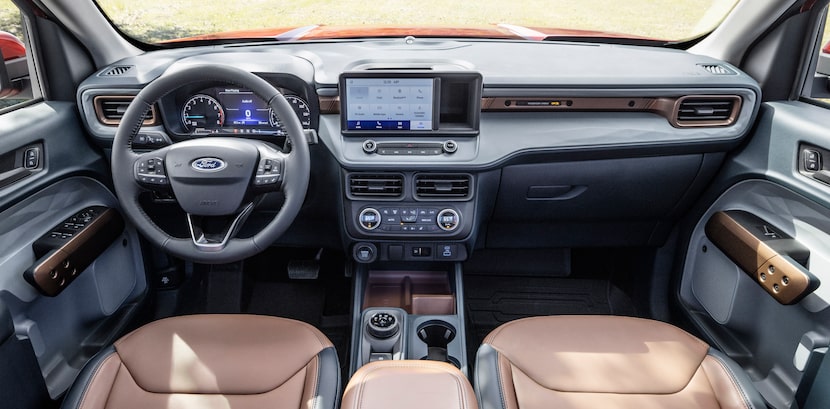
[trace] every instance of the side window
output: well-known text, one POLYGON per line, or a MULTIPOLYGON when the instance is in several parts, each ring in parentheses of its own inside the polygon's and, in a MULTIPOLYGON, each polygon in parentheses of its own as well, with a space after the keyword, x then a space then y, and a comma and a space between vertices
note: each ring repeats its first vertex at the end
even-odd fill
POLYGON ((33 97, 28 65, 22 16, 17 6, 10 0, 0 0, 0 51, 3 63, 0 67, 0 109, 5 108, 31 100, 33 97))

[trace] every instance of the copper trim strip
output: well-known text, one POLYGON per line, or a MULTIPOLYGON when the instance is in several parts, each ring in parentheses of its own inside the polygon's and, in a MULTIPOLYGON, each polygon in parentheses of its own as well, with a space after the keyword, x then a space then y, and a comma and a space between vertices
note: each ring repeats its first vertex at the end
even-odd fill
POLYGON ((32 269, 32 279, 41 292, 48 296, 56 296, 78 276, 102 252, 111 244, 124 228, 124 223, 122 217, 116 210, 108 208, 72 237, 61 247, 51 252, 48 257, 32 269))

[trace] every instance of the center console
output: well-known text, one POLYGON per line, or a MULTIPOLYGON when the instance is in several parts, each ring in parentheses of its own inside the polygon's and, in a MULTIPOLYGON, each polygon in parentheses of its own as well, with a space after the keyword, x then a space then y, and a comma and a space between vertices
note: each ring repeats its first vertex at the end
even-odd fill
POLYGON ((479 131, 482 78, 479 73, 463 70, 448 72, 425 70, 367 70, 342 73, 339 82, 340 133, 345 145, 356 148, 360 165, 342 170, 344 193, 344 237, 358 266, 354 276, 355 294, 351 368, 351 374, 370 362, 397 360, 441 361, 467 373, 460 261, 466 260, 475 231, 477 198, 477 174, 447 170, 474 154, 479 131))
POLYGON ((355 295, 354 308, 356 312, 353 323, 351 369, 351 374, 369 362, 395 360, 427 360, 449 363, 467 374, 467 362, 464 327, 463 290, 461 284, 461 268, 459 263, 442 265, 432 264, 427 268, 407 270, 370 270, 363 265, 355 274, 355 295))

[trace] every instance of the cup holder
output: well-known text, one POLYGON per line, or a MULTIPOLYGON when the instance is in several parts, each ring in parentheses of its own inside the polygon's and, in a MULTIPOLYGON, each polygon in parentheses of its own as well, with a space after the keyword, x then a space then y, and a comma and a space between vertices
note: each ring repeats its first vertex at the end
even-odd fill
POLYGON ((448 355, 447 347, 451 341, 455 338, 456 332, 455 328, 446 322, 440 321, 428 321, 419 326, 417 330, 417 335, 419 339, 427 345, 427 355, 421 358, 423 360, 431 360, 451 363, 457 367, 460 367, 458 360, 448 355))

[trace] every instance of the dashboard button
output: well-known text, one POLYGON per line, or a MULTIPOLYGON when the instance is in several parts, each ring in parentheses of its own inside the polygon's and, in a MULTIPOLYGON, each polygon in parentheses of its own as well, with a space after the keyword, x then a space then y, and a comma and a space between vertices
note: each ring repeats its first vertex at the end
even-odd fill
POLYGON ((439 259, 456 259, 458 255, 458 246, 455 244, 440 244, 436 246, 436 257, 439 259))
POLYGON ((360 243, 354 246, 353 255, 356 261, 362 263, 370 263, 374 261, 377 257, 377 249, 374 244, 368 243, 360 243))
POLYGON ((366 230, 373 230, 377 228, 380 224, 381 220, 381 216, 377 209, 371 208, 366 208, 360 212, 358 218, 358 222, 361 227, 366 230))
POLYGON ((362 147, 364 152, 368 154, 376 153, 378 149, 377 144, 375 141, 370 139, 371 140, 365 140, 363 143, 362 147))
POLYGON ((460 223, 460 215, 455 210, 451 209, 442 209, 438 214, 436 218, 436 222, 439 228, 445 231, 449 232, 453 231, 457 229, 460 223))

